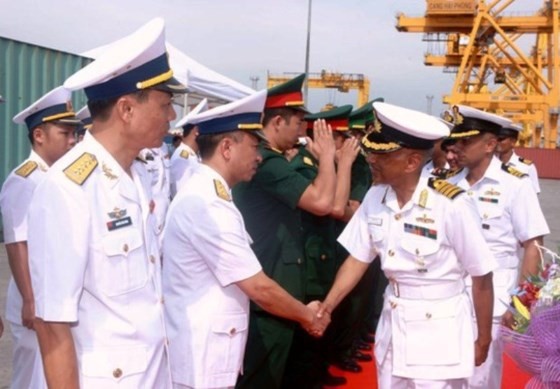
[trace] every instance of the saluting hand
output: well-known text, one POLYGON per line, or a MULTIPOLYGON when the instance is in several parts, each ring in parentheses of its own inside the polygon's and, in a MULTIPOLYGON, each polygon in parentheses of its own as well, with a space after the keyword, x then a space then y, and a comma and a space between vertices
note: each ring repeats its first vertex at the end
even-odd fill
POLYGON ((319 119, 314 122, 313 134, 314 134, 312 142, 308 137, 309 146, 310 152, 320 160, 326 161, 334 159, 334 155, 336 150, 331 128, 324 119, 319 119))
POLYGON ((339 165, 343 164, 347 164, 352 165, 356 158, 358 154, 360 149, 358 140, 354 136, 345 140, 341 148, 336 151, 335 160, 339 165))

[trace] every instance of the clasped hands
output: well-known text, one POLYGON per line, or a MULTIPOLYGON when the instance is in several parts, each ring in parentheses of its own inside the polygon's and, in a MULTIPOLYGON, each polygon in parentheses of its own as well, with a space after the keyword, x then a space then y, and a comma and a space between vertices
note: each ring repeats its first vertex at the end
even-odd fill
POLYGON ((312 320, 306 324, 302 323, 302 327, 313 337, 321 337, 329 324, 331 320, 331 316, 329 311, 324 304, 317 300, 307 303, 307 307, 311 312, 312 320))

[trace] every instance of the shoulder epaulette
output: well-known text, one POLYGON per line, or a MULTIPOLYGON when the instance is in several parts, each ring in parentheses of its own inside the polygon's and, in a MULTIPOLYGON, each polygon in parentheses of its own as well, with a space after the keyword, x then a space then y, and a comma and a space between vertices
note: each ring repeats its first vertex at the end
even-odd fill
POLYGON ((31 173, 37 169, 38 165, 36 162, 29 160, 23 164, 16 170, 15 169, 15 174, 20 176, 24 178, 27 178, 31 173))
POLYGON ((504 164, 502 164, 502 170, 503 170, 512 175, 519 178, 527 177, 528 175, 516 169, 511 166, 504 164))
POLYGON ((533 163, 534 162, 528 159, 522 158, 524 157, 520 157, 518 158, 520 162, 525 164, 528 165, 532 165, 533 163))
POLYGON ((306 156, 304 156, 303 159, 303 163, 310 166, 315 166, 313 161, 310 157, 306 156))
POLYGON ((459 187, 448 182, 442 179, 432 177, 428 181, 428 186, 433 189, 447 197, 451 199, 454 199, 462 193, 466 192, 459 187))
POLYGON ((217 179, 213 179, 216 193, 218 197, 222 199, 227 201, 231 201, 231 198, 225 187, 221 181, 217 179))
POLYGON ((181 157, 185 159, 188 159, 190 156, 190 154, 188 150, 182 150, 180 154, 180 158, 181 157))
POLYGON ((453 170, 442 168, 436 168, 432 170, 431 174, 436 177, 444 180, 455 176, 460 173, 463 169, 464 168, 453 170))
POLYGON ((83 154, 67 167, 64 170, 65 175, 72 181, 78 185, 82 185, 87 179, 91 174, 98 164, 98 162, 95 155, 85 152, 83 154))

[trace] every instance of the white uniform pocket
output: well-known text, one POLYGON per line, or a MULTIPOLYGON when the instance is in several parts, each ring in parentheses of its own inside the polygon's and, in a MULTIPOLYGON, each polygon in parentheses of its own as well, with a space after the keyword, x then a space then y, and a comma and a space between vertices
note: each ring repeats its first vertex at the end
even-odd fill
POLYGON ((80 370, 86 382, 82 382, 82 386, 87 386, 87 382, 88 378, 95 378, 110 379, 118 382, 128 377, 145 372, 148 366, 148 352, 144 346, 130 347, 103 347, 91 349, 85 349, 79 352, 79 356, 80 370))
POLYGON ((247 337, 248 327, 248 314, 239 314, 237 315, 225 315, 214 318, 209 335, 208 344, 207 362, 208 374, 238 373, 240 370, 242 362, 242 357, 247 337))
POLYGON ((425 365, 427 366, 448 365, 458 364, 461 360, 461 341, 459 327, 457 321, 457 307, 454 301, 448 302, 436 303, 431 306, 415 307, 405 307, 404 312, 405 329, 406 365, 425 365))
POLYGON ((102 246, 105 256, 102 258, 100 284, 100 288, 107 296, 115 296, 127 293, 142 287, 146 284, 148 278, 147 261, 143 246, 143 241, 139 231, 129 228, 121 230, 113 231, 102 238, 102 246))

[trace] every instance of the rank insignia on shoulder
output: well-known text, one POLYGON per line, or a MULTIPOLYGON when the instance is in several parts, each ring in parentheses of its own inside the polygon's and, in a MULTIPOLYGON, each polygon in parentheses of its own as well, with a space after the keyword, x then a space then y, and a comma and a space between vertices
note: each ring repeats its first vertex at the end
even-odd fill
POLYGON ((15 172, 15 174, 20 176, 24 178, 27 178, 31 173, 37 169, 38 165, 36 162, 29 160, 28 161, 21 165, 15 172))
POLYGON ((523 158, 524 157, 520 157, 518 158, 521 163, 528 165, 532 165, 534 163, 531 160, 523 158))
POLYGON ((436 177, 442 179, 447 179, 455 176, 460 173, 464 169, 457 169, 453 170, 442 168, 436 168, 432 170, 431 174, 436 177))
POLYGON ((95 155, 85 152, 77 159, 74 162, 64 169, 64 173, 70 180, 79 185, 82 185, 96 168, 98 164, 98 162, 95 155))
POLYGON ((190 155, 189 151, 185 150, 182 150, 180 154, 180 158, 181 157, 185 159, 187 159, 191 156, 190 155))
POLYGON ((428 181, 428 186, 447 197, 451 199, 454 199, 462 193, 466 192, 459 187, 452 184, 444 180, 431 177, 428 181))
POLYGON ((222 199, 227 201, 231 201, 231 198, 228 192, 223 184, 220 180, 216 179, 214 179, 214 184, 216 193, 218 197, 222 199))
POLYGON ((313 160, 310 158, 306 156, 304 156, 303 159, 303 163, 310 166, 314 166, 313 160))
POLYGON ((512 175, 519 178, 527 177, 528 175, 518 170, 511 166, 504 164, 502 164, 502 170, 503 170, 512 175))

